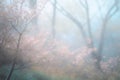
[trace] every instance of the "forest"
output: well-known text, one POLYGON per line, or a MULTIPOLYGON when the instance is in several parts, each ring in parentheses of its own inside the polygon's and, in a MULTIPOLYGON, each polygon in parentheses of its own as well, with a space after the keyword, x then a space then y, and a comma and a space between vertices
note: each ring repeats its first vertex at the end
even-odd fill
POLYGON ((120 0, 0 0, 0 80, 120 80, 120 29, 120 0))

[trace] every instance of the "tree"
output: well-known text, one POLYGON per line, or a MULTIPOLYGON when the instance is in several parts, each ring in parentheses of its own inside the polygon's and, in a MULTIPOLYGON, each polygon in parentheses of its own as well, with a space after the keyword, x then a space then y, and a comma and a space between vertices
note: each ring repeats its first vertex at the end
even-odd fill
MULTIPOLYGON (((41 30, 39 33, 30 35, 27 31, 29 26, 31 26, 29 32, 30 30, 33 34, 34 33, 33 28, 37 26, 32 26, 28 24, 33 22, 32 21, 41 11, 44 7, 39 6, 39 4, 37 4, 37 9, 32 8, 32 10, 28 5, 26 8, 25 3, 26 3, 30 4, 29 0, 25 1, 15 0, 10 4, 6 3, 3 7, 3 4, 1 8, 0 25, 2 25, 0 28, 0 53, 2 54, 9 53, 13 53, 12 58, 8 59, 5 60, 12 63, 5 63, 11 65, 10 72, 9 72, 7 77, 6 80, 10 80, 13 73, 16 70, 28 69, 28 68, 32 67, 33 70, 36 66, 40 68, 36 71, 40 70, 50 75, 57 75, 62 76, 67 74, 67 75, 72 77, 72 80, 75 80, 76 78, 94 80, 98 79, 103 80, 108 80, 111 78, 110 76, 114 77, 115 79, 119 79, 119 62, 119 57, 104 59, 104 57, 105 51, 102 49, 106 48, 106 44, 105 41, 106 37, 106 32, 109 22, 118 10, 118 0, 113 1, 113 4, 106 5, 106 13, 104 12, 103 14, 102 10, 103 6, 102 8, 98 1, 98 3, 96 3, 96 7, 99 7, 98 11, 93 14, 91 14, 92 11, 90 2, 87 0, 78 0, 80 4, 80 5, 79 9, 83 9, 84 16, 84 22, 81 16, 81 20, 75 17, 74 18, 74 14, 61 5, 59 3, 57 0, 54 0, 54 2, 52 2, 52 7, 53 9, 50 24, 52 20, 52 40, 51 37, 51 31, 46 32, 41 30), (55 28, 57 26, 56 21, 57 16, 56 15, 57 10, 74 23, 79 29, 83 38, 85 45, 80 47, 80 48, 73 50, 66 44, 63 42, 59 40, 57 40, 57 37, 55 38, 56 31, 55 28), (93 31, 94 25, 93 19, 100 23, 101 21, 101 25, 99 27, 101 30, 99 38, 95 41, 96 36, 95 35, 93 31), (3 52, 3 48, 6 49, 11 49, 9 50, 5 50, 5 52, 3 52)), ((5 77, 7 76, 2 75, 0 76, 5 77)), ((35 0, 35 4, 32 5, 35 5, 37 0, 35 0)), ((79 16, 83 14, 81 13, 80 12, 79 16)), ((39 80, 41 77, 40 78, 37 76, 39 80)), ((45 3, 41 4, 44 5, 45 3)), ((64 24, 63 27, 65 27, 64 24)), ((107 2, 109 1, 104 1, 107 2)))
MULTIPOLYGON (((14 1, 9 4, 5 3, 7 4, 4 4, 4 6, 1 6, 2 13, 1 14, 1 25, 4 25, 0 28, 4 28, 2 29, 3 31, 3 33, 0 33, 2 34, 0 35, 4 37, 1 39, 1 44, 2 46, 5 42, 7 46, 13 46, 11 45, 10 45, 6 42, 4 41, 8 40, 5 38, 10 38, 5 36, 9 35, 11 38, 11 35, 15 34, 17 35, 14 35, 14 38, 16 38, 16 42, 13 43, 16 44, 16 49, 14 46, 15 51, 13 61, 12 59, 12 63, 10 71, 6 79, 6 80, 10 80, 13 72, 14 72, 15 67, 17 63, 16 63, 18 56, 19 53, 20 55, 20 51, 21 41, 23 36, 27 28, 29 23, 31 22, 33 18, 39 14, 42 11, 39 11, 39 13, 34 9, 29 10, 26 6, 23 5, 26 3, 24 0, 16 0, 14 1), (10 33, 7 32, 12 32, 10 33), (8 30, 7 28, 8 26, 8 30)), ((41 9, 43 7, 42 5, 41 9)), ((2 53, 4 54, 3 51, 2 53)))
MULTIPOLYGON (((83 23, 83 22, 74 17, 74 15, 68 11, 57 2, 57 7, 56 7, 58 11, 59 11, 65 16, 71 20, 73 21, 80 30, 81 34, 83 37, 84 42, 85 42, 88 47, 92 48, 96 47, 94 45, 95 43, 93 39, 92 27, 95 27, 91 25, 92 23, 90 22, 94 19, 93 18, 90 13, 90 11, 91 11, 89 7, 90 7, 89 4, 90 2, 87 0, 82 1, 84 0, 78 0, 80 4, 84 10, 86 15, 86 22, 84 26, 83 23), (87 24, 87 30, 84 30, 84 28, 87 24), (87 37, 87 31, 89 35, 87 37)), ((93 52, 92 56, 94 56, 92 57, 96 60, 95 64, 97 69, 103 73, 102 69, 101 68, 101 64, 100 64, 102 60, 103 56, 102 58, 103 47, 104 49, 104 43, 106 31, 107 27, 106 29, 108 23, 113 16, 117 13, 119 8, 118 9, 119 0, 114 0, 112 4, 112 6, 111 4, 109 9, 107 6, 107 12, 103 14, 101 14, 101 10, 99 10, 103 8, 103 7, 99 5, 99 3, 95 3, 98 4, 99 11, 99 13, 96 12, 94 16, 99 14, 103 16, 101 16, 102 20, 102 24, 101 27, 102 27, 99 40, 99 44, 96 52, 93 52)), ((52 3, 53 7, 55 4, 56 3, 52 3)))
POLYGON ((52 34, 54 39, 55 37, 55 27, 56 15, 56 3, 57 5, 56 0, 54 0, 53 11, 52 24, 52 34))

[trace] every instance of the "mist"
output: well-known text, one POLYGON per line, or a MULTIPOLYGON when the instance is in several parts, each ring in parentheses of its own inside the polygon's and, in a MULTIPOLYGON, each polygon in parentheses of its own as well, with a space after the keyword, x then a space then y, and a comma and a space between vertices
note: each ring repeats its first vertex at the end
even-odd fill
POLYGON ((119 80, 120 78, 120 49, 119 51, 120 45, 120 18, 119 20, 120 14, 120 0, 0 0, 0 80, 119 80))

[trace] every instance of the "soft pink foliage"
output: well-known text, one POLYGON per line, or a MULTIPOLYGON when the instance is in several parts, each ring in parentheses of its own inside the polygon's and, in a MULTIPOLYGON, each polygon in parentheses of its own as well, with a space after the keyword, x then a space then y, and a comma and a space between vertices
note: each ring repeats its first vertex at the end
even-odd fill
POLYGON ((69 46, 61 41, 54 39, 53 39, 49 36, 51 35, 50 32, 41 31, 41 32, 36 35, 37 36, 24 35, 21 43, 21 49, 22 53, 21 54, 23 58, 23 60, 28 60, 32 62, 33 63, 40 63, 45 65, 46 63, 49 67, 49 65, 53 64, 57 66, 60 65, 64 66, 64 64, 68 64, 70 68, 71 67, 74 68, 75 66, 80 68, 81 67, 85 67, 86 63, 87 64, 86 62, 91 54, 91 52, 96 50, 94 47, 94 49, 86 47, 87 46, 82 47, 78 49, 72 50, 70 50, 69 46))
POLYGON ((112 57, 110 58, 106 61, 101 62, 101 66, 104 72, 111 73, 115 70, 113 69, 116 69, 116 67, 120 67, 118 65, 120 61, 120 57, 112 57))

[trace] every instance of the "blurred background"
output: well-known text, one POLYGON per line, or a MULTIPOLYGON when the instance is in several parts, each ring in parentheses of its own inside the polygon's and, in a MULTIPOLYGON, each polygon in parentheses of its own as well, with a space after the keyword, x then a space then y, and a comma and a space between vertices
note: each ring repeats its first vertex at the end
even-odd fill
POLYGON ((120 9, 120 0, 0 0, 0 80, 120 80, 120 49, 119 51, 120 45, 120 9))

